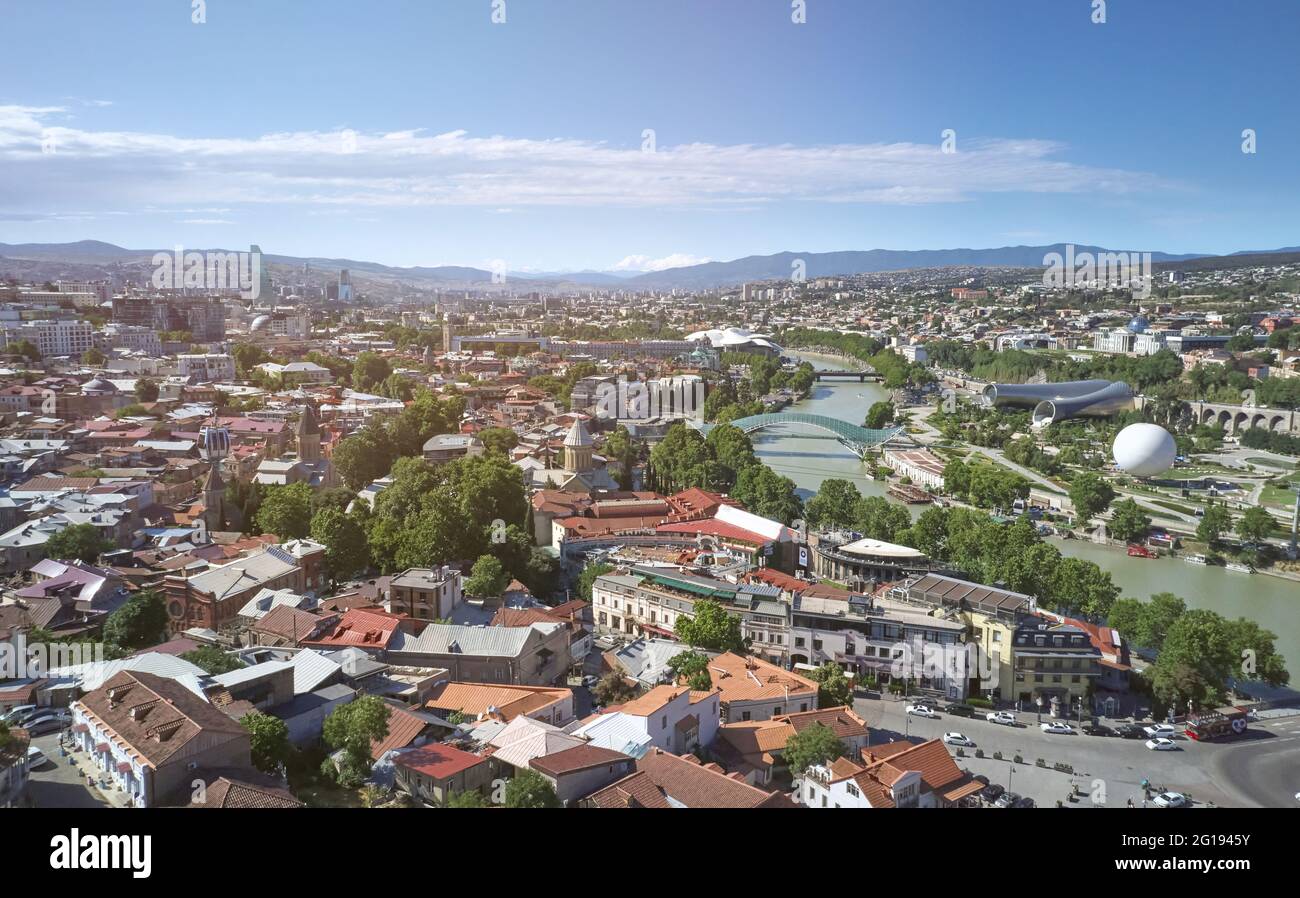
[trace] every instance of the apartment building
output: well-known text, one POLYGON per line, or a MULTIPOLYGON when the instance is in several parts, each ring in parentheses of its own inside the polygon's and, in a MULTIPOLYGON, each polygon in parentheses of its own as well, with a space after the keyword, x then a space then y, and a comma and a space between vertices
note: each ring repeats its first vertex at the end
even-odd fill
POLYGON ((233 381, 236 373, 235 361, 229 354, 219 353, 207 354, 182 354, 177 356, 179 373, 184 377, 192 377, 197 382, 204 383, 233 381))
POLYGON ((416 568, 408 569, 393 577, 389 582, 388 595, 388 608, 392 614, 405 614, 413 619, 429 621, 450 619, 452 610, 461 603, 463 580, 461 572, 444 565, 438 569, 416 568))

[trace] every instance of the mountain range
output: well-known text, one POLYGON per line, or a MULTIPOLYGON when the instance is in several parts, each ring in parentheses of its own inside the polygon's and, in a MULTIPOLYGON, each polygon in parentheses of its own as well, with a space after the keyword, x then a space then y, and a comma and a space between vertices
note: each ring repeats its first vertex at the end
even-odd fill
MULTIPOLYGON (((560 290, 584 287, 637 290, 704 290, 756 281, 789 279, 800 259, 809 278, 950 267, 1041 268, 1047 253, 1065 253, 1066 243, 1048 245, 928 250, 883 250, 824 252, 782 252, 641 273, 590 271, 532 273, 508 273, 507 282, 516 290, 560 290)), ((133 250, 94 240, 55 244, 0 244, 0 277, 16 277, 23 281, 91 280, 115 276, 147 282, 155 253, 172 250, 133 250)), ((307 271, 328 281, 341 269, 348 269, 359 289, 378 286, 436 289, 470 289, 491 286, 493 274, 487 270, 464 266, 398 267, 351 259, 276 255, 263 252, 263 261, 277 278, 307 271)), ((1249 264, 1276 264, 1300 260, 1300 246, 1270 250, 1247 250, 1224 256, 1151 252, 1152 261, 1164 268, 1218 268, 1249 264)), ((1113 251, 1093 245, 1075 245, 1075 253, 1113 251)))

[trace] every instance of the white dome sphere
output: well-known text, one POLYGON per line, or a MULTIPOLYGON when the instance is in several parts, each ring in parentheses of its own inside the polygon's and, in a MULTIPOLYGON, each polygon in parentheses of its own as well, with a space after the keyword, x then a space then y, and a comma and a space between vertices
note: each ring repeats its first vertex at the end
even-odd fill
POLYGON ((1138 477, 1152 477, 1165 471, 1173 466, 1177 452, 1175 441, 1170 433, 1158 425, 1147 423, 1136 423, 1126 427, 1117 435, 1112 448, 1114 461, 1121 470, 1138 477))

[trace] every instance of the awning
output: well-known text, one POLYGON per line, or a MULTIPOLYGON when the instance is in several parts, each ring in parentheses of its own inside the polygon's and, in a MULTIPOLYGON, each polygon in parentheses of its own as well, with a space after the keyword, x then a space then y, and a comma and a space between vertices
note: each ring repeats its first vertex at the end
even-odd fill
POLYGON ((129 762, 123 761, 116 765, 118 772, 124 773, 128 773, 132 770, 132 766, 129 762))
POLYGON ((88 732, 88 725, 84 723, 75 724, 72 728, 72 731, 78 733, 83 733, 88 732))
POLYGON ((110 748, 109 744, 106 742, 100 742, 96 744, 95 748, 97 752, 105 753, 109 752, 110 748))

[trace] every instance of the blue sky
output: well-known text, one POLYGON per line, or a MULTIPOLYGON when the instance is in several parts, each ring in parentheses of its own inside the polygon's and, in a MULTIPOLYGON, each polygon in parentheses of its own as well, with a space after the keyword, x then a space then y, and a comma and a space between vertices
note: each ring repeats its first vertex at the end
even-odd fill
POLYGON ((790 0, 505 0, 506 23, 492 24, 493 0, 373 0, 369 2, 206 0, 206 24, 192 24, 189 0, 134 0, 130 3, 0 0, 9 41, 0 57, 0 243, 101 239, 134 248, 261 245, 266 252, 355 258, 401 265, 505 263, 511 271, 640 269, 787 250, 908 249, 1074 241, 1131 250, 1222 252, 1300 244, 1293 203, 1300 194, 1300 120, 1296 117, 1300 4, 1293 0, 1108 0, 1105 24, 1092 24, 1092 0, 806 0, 806 24, 792 24, 790 0), (1240 151, 1245 128, 1257 132, 1258 153, 1240 151), (956 153, 941 152, 943 130, 956 132, 956 153), (654 152, 643 151, 644 130, 654 129, 654 152))

